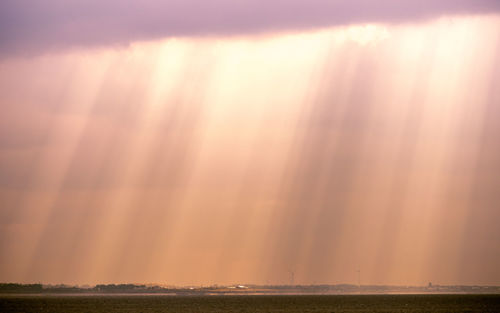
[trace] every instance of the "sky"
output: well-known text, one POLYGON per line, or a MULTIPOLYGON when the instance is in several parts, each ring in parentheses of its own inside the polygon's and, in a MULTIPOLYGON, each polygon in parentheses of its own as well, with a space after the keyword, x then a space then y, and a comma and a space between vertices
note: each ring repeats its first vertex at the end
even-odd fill
POLYGON ((305 0, 281 1, 111 1, 1 1, 0 7, 0 282, 88 284, 109 283, 154 283, 170 285, 251 284, 289 284, 291 270, 297 284, 357 283, 359 269, 361 284, 423 285, 434 284, 500 285, 500 123, 500 1, 341 1, 305 0))

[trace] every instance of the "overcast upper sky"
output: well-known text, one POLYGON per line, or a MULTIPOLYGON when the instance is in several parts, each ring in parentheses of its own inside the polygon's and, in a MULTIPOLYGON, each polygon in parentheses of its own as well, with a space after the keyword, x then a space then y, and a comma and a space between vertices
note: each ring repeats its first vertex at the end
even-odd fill
POLYGON ((421 0, 417 1, 399 0, 292 0, 288 1, 266 0, 215 0, 211 1, 189 0, 172 0, 168 1, 148 0, 139 1, 129 0, 118 1, 82 0, 67 1, 63 0, 3 0, 0 4, 0 54, 35 54, 72 47, 111 45, 125 45, 138 40, 147 40, 170 36, 209 35, 229 35, 259 32, 287 31, 346 24, 372 22, 409 22, 443 15, 466 14, 480 14, 496 12, 500 9, 500 1, 492 0, 421 0))

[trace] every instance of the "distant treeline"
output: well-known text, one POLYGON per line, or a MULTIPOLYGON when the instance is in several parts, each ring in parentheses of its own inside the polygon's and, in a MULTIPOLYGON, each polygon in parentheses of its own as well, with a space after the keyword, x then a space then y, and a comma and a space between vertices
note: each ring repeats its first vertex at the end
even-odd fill
POLYGON ((142 293, 149 292, 168 291, 168 289, 157 286, 151 286, 131 284, 101 284, 94 287, 85 288, 76 286, 60 285, 25 284, 9 283, 0 283, 0 293, 142 293))
POLYGON ((7 283, 3 283, 5 284, 0 284, 0 292, 3 293, 39 293, 43 292, 43 285, 41 284, 23 284, 7 283))

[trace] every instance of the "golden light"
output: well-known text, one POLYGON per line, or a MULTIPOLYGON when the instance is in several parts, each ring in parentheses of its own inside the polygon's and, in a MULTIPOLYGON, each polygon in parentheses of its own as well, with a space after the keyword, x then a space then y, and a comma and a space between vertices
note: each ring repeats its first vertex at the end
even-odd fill
POLYGON ((1 155, 4 164, 30 164, 28 185, 23 190, 1 187, 1 197, 17 205, 5 215, 13 223, 3 227, 1 276, 7 280, 30 282, 40 281, 57 283, 150 282, 174 284, 249 283, 287 283, 289 268, 295 268, 297 284, 353 282, 356 268, 362 267, 364 284, 423 284, 433 277, 443 283, 497 283, 499 272, 473 279, 463 276, 459 259, 467 242, 467 220, 472 209, 474 166, 482 156, 482 134, 491 100, 491 82, 498 77, 499 17, 493 16, 443 18, 414 24, 365 24, 300 32, 232 37, 191 37, 132 43, 131 47, 72 51, 4 62, 0 68, 0 102, 9 104, 23 131, 46 135, 41 143, 9 149, 1 155))

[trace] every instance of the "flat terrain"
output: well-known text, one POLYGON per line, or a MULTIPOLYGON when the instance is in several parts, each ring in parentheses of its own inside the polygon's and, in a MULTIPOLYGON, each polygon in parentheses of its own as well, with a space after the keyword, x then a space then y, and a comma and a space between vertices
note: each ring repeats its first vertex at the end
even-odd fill
POLYGON ((177 296, 139 295, 131 296, 123 295, 109 296, 105 295, 91 296, 38 296, 34 295, 24 296, 12 296, 0 296, 0 312, 62 312, 66 313, 79 312, 175 312, 240 312, 329 312, 345 313, 356 312, 469 312, 496 313, 500 312, 500 295, 308 295, 290 296, 284 295, 274 296, 177 296))

